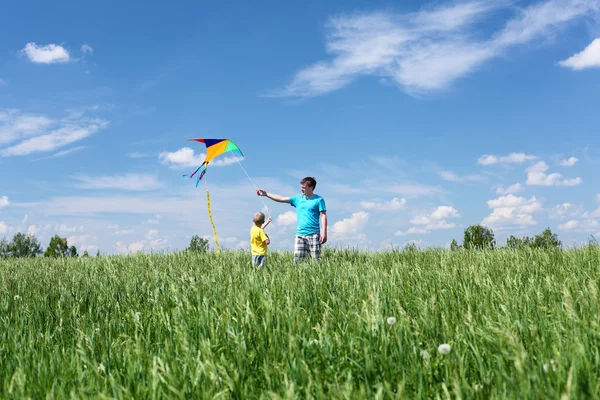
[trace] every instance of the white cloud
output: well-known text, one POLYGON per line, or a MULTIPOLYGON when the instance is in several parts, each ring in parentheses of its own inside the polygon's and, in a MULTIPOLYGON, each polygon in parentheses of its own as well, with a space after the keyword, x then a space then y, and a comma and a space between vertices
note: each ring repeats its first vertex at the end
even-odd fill
POLYGON ((572 166, 576 164, 579 160, 575 157, 570 157, 570 158, 562 160, 559 163, 559 165, 564 166, 572 166))
POLYGON ((4 196, 0 197, 0 208, 8 206, 10 203, 7 196, 4 196))
POLYGON ((405 236, 412 235, 425 234, 429 233, 429 231, 425 229, 415 227, 411 227, 406 231, 398 231, 393 234, 396 236, 405 236))
POLYGON ((362 230, 367 224, 370 216, 368 212, 361 211, 352 214, 351 218, 346 218, 342 220, 337 222, 333 225, 332 230, 336 235, 343 236, 357 234, 361 233, 362 230))
POLYGON ((530 155, 523 153, 511 153, 506 156, 486 155, 488 154, 482 156, 478 159, 478 163, 482 165, 509 164, 521 164, 529 160, 533 160, 537 158, 536 156, 530 155))
POLYGON ((53 120, 43 116, 22 114, 17 110, 0 111, 0 145, 22 140, 18 144, 0 150, 0 156, 22 156, 37 152, 53 151, 59 148, 81 140, 103 129, 108 125, 107 121, 101 119, 84 117, 80 115, 74 115, 58 120, 53 120))
MULTIPOLYGON (((431 214, 427 214, 418 216, 411 219, 411 223, 418 225, 427 225, 434 226, 440 222, 445 223, 445 219, 450 218, 454 218, 461 217, 457 210, 453 207, 449 206, 438 206, 431 214)), ((429 229, 435 229, 434 227, 429 229)))
POLYGON ((160 188, 163 186, 158 180, 156 176, 147 174, 129 173, 129 174, 110 176, 91 177, 86 175, 73 176, 72 178, 77 181, 76 186, 81 188, 90 189, 114 189, 136 191, 146 191, 160 188))
POLYGON ((85 54, 93 54, 93 48, 90 46, 86 44, 83 44, 81 47, 81 52, 85 54))
POLYGON ((124 229, 120 230, 115 230, 114 234, 117 235, 129 235, 134 233, 134 230, 132 229, 124 229))
POLYGON ((69 53, 64 47, 55 44, 51 44, 40 46, 33 42, 29 42, 21 51, 29 57, 29 60, 35 63, 42 63, 46 64, 67 62, 71 60, 69 53))
POLYGON ((401 14, 393 14, 388 12, 357 14, 331 18, 327 25, 326 51, 334 57, 331 61, 320 61, 297 72, 292 81, 285 88, 267 94, 271 96, 293 96, 306 97, 324 94, 344 87, 360 76, 367 75, 390 78, 407 92, 425 92, 447 88, 453 81, 474 71, 487 61, 499 57, 512 47, 528 43, 535 39, 544 39, 558 28, 598 10, 598 2, 586 0, 551 0, 519 9, 518 14, 507 20, 501 30, 493 33, 487 38, 480 39, 483 34, 476 29, 481 26, 489 26, 486 17, 497 18, 498 13, 492 14, 495 9, 510 6, 512 1, 474 1, 433 6, 418 12, 401 14))
POLYGON ((132 243, 128 245, 123 243, 124 242, 118 241, 115 245, 115 247, 118 253, 126 254, 131 253, 136 253, 140 251, 145 250, 144 249, 146 245, 146 241, 142 240, 143 241, 137 241, 132 243))
POLYGON ((65 224, 59 224, 61 225, 56 225, 54 228, 55 231, 61 233, 67 233, 81 231, 84 229, 83 226, 78 226, 80 227, 74 226, 69 226, 65 224))
POLYGON ((542 210, 541 205, 533 195, 529 200, 509 194, 493 200, 488 200, 488 206, 493 209, 492 213, 482 221, 482 224, 493 227, 501 227, 509 225, 516 225, 520 226, 529 225, 534 225, 537 223, 533 218, 532 214, 542 210))
POLYGON ((8 227, 6 223, 4 221, 0 221, 0 234, 4 234, 5 233, 8 231, 8 227))
POLYGON ((549 167, 544 161, 540 161, 526 169, 527 177, 526 185, 549 186, 573 186, 582 183, 581 178, 563 179, 561 174, 557 173, 545 174, 549 167))
POLYGON ((512 194, 517 193, 523 190, 524 186, 519 183, 518 183, 511 185, 505 189, 503 186, 499 186, 496 190, 496 194, 512 194))
POLYGON ((551 209, 549 213, 550 214, 550 218, 555 219, 563 219, 565 215, 568 211, 570 209, 574 206, 573 205, 567 202, 567 203, 560 204, 551 209))
POLYGON ((377 199, 373 201, 362 201, 361 206, 365 208, 380 211, 395 211, 400 210, 405 208, 406 203, 406 199, 402 198, 403 199, 399 199, 395 196, 392 200, 388 201, 381 201, 377 199))
MULTIPOLYGON (((165 165, 175 168, 190 167, 199 167, 204 161, 206 157, 206 153, 203 153, 196 155, 193 149, 186 147, 184 147, 174 152, 161 152, 158 157, 160 162, 165 165)), ((225 157, 213 159, 210 163, 210 166, 223 166, 232 164, 238 162, 239 158, 234 156, 223 156, 225 157)))
POLYGON ((297 221, 297 216, 295 211, 289 211, 282 214, 278 215, 275 221, 278 226, 287 227, 291 226, 296 225, 297 221))
POLYGON ((481 175, 473 174, 475 175, 459 176, 454 173, 455 172, 449 171, 440 171, 439 173, 442 178, 448 181, 460 183, 462 183, 470 181, 478 181, 482 180, 482 179, 481 175))
POLYGON ((558 64, 563 67, 567 67, 576 70, 581 70, 587 68, 596 67, 600 67, 600 38, 595 38, 586 48, 580 52, 575 54, 569 58, 565 60, 560 61, 558 64))
POLYGON ((568 231, 573 229, 577 227, 579 225, 579 221, 575 220, 570 220, 565 223, 558 226, 559 229, 562 230, 568 231))

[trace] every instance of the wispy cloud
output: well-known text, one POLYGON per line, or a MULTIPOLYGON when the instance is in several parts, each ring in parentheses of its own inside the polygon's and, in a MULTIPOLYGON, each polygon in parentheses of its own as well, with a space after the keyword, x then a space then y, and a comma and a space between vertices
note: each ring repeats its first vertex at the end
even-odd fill
POLYGON ((8 232, 9 228, 7 224, 3 221, 0 221, 0 234, 3 234, 8 232))
POLYGON ((93 49, 90 45, 86 44, 83 44, 81 47, 81 52, 85 54, 93 54, 93 49))
POLYGON ((20 51, 25 54, 31 62, 46 64, 70 62, 71 58, 68 50, 61 46, 62 45, 51 44, 39 46, 34 42, 30 42, 20 51))
POLYGON ((567 59, 559 62, 559 66, 570 68, 574 70, 581 70, 596 67, 600 67, 600 38, 597 38, 588 45, 585 49, 580 52, 575 54, 567 59))
POLYGON ((505 188, 501 185, 497 187, 496 192, 496 194, 514 194, 519 192, 523 190, 524 188, 522 184, 518 183, 514 184, 509 186, 510 187, 505 188))
POLYGON ((51 158, 55 158, 64 156, 69 154, 75 152, 82 150, 86 147, 84 146, 80 146, 76 147, 58 152, 50 156, 51 158))
POLYGON ((145 174, 129 173, 129 174, 110 176, 91 177, 86 175, 73 176, 72 178, 78 182, 74 186, 87 189, 113 189, 135 191, 144 191, 157 189, 163 186, 154 175, 145 174))
POLYGON ((526 169, 527 175, 526 185, 543 186, 574 186, 582 183, 582 179, 580 177, 568 179, 563 178, 561 174, 555 173, 547 174, 546 172, 549 168, 547 164, 543 160, 526 169))
POLYGON ((0 208, 8 206, 10 204, 7 196, 4 196, 0 197, 0 208))
POLYGON ((525 161, 534 160, 538 157, 530 155, 523 153, 510 153, 509 155, 505 156, 488 155, 488 154, 481 156, 478 160, 478 164, 489 166, 487 165, 506 164, 521 164, 525 162, 525 161))
POLYGON ((19 141, 19 143, 0 150, 0 156, 4 157, 11 156, 22 156, 38 152, 45 152, 55 150, 86 138, 106 127, 108 122, 99 118, 91 118, 80 115, 72 115, 59 120, 54 120, 42 115, 21 114, 18 110, 6 110, 0 112, 0 145, 4 145, 19 141))
POLYGON ((481 175, 475 174, 463 176, 459 176, 453 172, 451 171, 447 171, 443 170, 445 171, 439 171, 439 175, 444 179, 451 182, 463 183, 466 182, 473 182, 480 181, 484 178, 481 175))
POLYGON ((360 76, 369 75, 392 78, 401 88, 410 93, 425 92, 447 88, 452 82, 474 71, 484 63, 503 54, 512 47, 528 43, 538 38, 543 40, 546 36, 570 22, 597 12, 600 7, 599 0, 551 0, 520 9, 516 15, 506 21, 503 28, 486 39, 478 39, 482 35, 476 28, 478 23, 485 23, 495 9, 504 9, 512 3, 508 1, 478 1, 456 2, 448 5, 432 6, 419 12, 403 14, 379 13, 380 12, 335 17, 330 19, 327 25, 326 51, 333 56, 332 60, 318 62, 297 72, 292 81, 282 89, 269 92, 267 96, 283 96, 306 97, 321 95, 344 87, 360 76))
POLYGON ((360 205, 364 208, 380 211, 395 211, 400 210, 405 208, 406 203, 406 199, 402 198, 403 199, 399 199, 395 196, 392 200, 388 201, 383 201, 379 199, 376 199, 372 201, 362 201, 360 205))

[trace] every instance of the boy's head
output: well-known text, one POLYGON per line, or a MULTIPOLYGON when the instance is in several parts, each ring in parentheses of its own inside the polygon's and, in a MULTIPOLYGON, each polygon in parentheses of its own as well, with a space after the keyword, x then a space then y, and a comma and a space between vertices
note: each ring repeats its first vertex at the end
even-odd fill
POLYGON ((257 212, 254 214, 253 221, 256 224, 254 225, 261 226, 265 221, 265 217, 264 213, 261 212, 257 212))

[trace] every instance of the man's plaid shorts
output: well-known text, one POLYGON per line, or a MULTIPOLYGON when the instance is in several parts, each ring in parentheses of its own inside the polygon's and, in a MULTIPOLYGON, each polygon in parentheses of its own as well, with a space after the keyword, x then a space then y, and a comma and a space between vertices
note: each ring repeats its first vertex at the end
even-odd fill
POLYGON ((299 259, 304 260, 307 254, 310 254, 313 260, 318 261, 320 260, 321 246, 319 233, 303 236, 296 236, 295 240, 294 251, 294 263, 297 263, 299 259))

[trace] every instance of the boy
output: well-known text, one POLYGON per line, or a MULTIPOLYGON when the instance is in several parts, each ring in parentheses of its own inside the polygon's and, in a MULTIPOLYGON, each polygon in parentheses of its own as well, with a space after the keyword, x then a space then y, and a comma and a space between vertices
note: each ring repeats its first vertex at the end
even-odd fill
POLYGON ((252 255, 252 267, 257 266, 260 268, 264 266, 267 251, 267 247, 270 243, 270 239, 263 229, 272 221, 271 215, 265 223, 265 214, 261 212, 255 212, 253 219, 254 225, 250 231, 250 240, 252 255))

